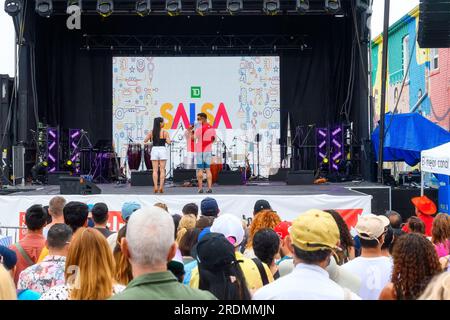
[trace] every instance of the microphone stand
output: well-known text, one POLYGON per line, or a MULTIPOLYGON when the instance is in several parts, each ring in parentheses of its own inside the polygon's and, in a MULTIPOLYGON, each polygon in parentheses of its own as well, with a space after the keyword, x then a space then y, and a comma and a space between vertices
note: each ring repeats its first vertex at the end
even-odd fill
POLYGON ((173 167, 174 167, 172 154, 173 150, 172 146, 174 142, 174 139, 177 135, 180 129, 180 128, 184 129, 183 125, 181 122, 173 136, 171 138, 171 144, 169 144, 169 161, 170 165, 169 167, 169 171, 166 175, 167 180, 173 181, 173 167))
POLYGON ((224 149, 224 151, 222 155, 224 159, 223 167, 226 171, 227 165, 227 149, 229 149, 224 141, 218 136, 216 136, 217 140, 221 143, 224 149))

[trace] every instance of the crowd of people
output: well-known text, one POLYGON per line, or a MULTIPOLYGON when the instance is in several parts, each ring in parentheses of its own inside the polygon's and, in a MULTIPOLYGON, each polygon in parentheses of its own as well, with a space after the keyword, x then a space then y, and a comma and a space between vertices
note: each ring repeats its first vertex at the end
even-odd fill
POLYGON ((187 203, 180 214, 171 214, 163 202, 147 208, 136 202, 124 202, 121 213, 125 225, 116 233, 108 228, 108 207, 104 202, 90 205, 80 202, 67 202, 61 195, 52 198, 48 206, 34 205, 27 209, 25 215, 26 232, 22 239, 9 247, 0 246, 0 299, 39 300, 133 300, 137 299, 216 300, 269 300, 273 299, 374 300, 450 299, 450 274, 448 270, 450 253, 450 216, 444 213, 438 213, 435 204, 425 196, 411 199, 417 213, 403 223, 401 215, 393 211, 383 215, 367 214, 360 216, 355 226, 350 227, 337 211, 312 209, 301 213, 292 221, 283 221, 267 200, 259 200, 255 203, 252 220, 242 220, 236 215, 221 212, 217 200, 208 196, 199 204, 187 203))

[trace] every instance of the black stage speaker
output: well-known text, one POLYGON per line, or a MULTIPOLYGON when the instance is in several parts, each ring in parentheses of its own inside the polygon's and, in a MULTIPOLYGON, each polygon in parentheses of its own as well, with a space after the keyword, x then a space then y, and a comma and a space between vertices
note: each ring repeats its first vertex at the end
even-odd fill
MULTIPOLYGON (((420 188, 411 188, 399 187, 397 188, 392 188, 392 210, 397 211, 401 215, 404 222, 411 216, 415 214, 415 210, 413 205, 411 202, 411 198, 420 196, 420 188)), ((438 203, 438 189, 426 188, 423 193, 428 197, 437 205, 438 203)))
POLYGON ((313 184, 314 180, 314 171, 312 170, 300 170, 298 171, 288 172, 287 177, 287 184, 290 185, 309 185, 313 184))
POLYGON ((173 182, 176 183, 183 183, 187 181, 191 181, 193 178, 195 181, 196 177, 196 170, 194 169, 174 169, 173 174, 173 182))
POLYGON ((219 171, 217 183, 220 185, 241 185, 243 184, 242 177, 242 173, 239 171, 221 171, 220 173, 219 171))
POLYGON ((67 177, 63 176, 59 178, 60 184, 60 194, 80 194, 84 195, 97 194, 101 194, 101 189, 94 184, 93 182, 87 181, 81 178, 77 177, 67 177))
POLYGON ((145 171, 131 171, 131 186, 153 186, 152 170, 147 170, 145 171))
POLYGON ((69 177, 71 176, 69 171, 56 171, 52 172, 49 172, 47 176, 47 184, 50 185, 60 185, 60 180, 59 182, 60 177, 69 177))
POLYGON ((279 168, 277 172, 275 174, 271 175, 269 175, 269 181, 281 181, 285 182, 287 181, 287 177, 290 169, 288 168, 279 168))
POLYGON ((371 202, 372 213, 378 215, 383 215, 389 210, 391 202, 391 186, 382 186, 378 187, 353 187, 349 189, 373 196, 371 202))

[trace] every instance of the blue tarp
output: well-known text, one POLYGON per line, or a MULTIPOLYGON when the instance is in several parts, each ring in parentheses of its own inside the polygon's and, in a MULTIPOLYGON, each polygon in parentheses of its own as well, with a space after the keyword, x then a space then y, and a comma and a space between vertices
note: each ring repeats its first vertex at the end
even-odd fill
MULTIPOLYGON (((408 165, 413 166, 420 162, 421 156, 419 152, 450 142, 450 133, 419 114, 420 113, 408 113, 406 114, 386 114, 385 123, 385 130, 384 153, 383 155, 384 161, 405 161, 408 165)), ((377 127, 372 134, 372 140, 378 160, 379 134, 379 127, 377 127)))

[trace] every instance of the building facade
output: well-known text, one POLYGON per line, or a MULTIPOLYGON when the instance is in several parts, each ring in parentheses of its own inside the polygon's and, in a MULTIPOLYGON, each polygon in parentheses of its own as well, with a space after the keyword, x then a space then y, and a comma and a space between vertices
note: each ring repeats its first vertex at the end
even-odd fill
MULTIPOLYGON (((421 49, 417 42, 417 35, 419 16, 419 8, 418 6, 389 28, 388 61, 388 76, 386 108, 386 112, 394 112, 395 107, 398 102, 396 113, 418 112, 450 132, 450 53, 448 48, 430 49, 421 49), (402 90, 402 84, 406 74, 405 83, 402 90)), ((372 87, 374 100, 374 126, 379 119, 380 109, 382 52, 382 34, 373 40, 371 48, 372 68, 372 87)))

